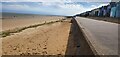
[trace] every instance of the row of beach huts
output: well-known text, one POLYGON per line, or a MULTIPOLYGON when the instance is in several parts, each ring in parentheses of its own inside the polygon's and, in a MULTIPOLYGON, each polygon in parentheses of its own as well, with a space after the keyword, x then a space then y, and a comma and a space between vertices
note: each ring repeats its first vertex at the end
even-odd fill
POLYGON ((83 12, 85 13, 78 14, 75 16, 79 16, 88 17, 86 16, 95 17, 107 17, 120 18, 120 1, 118 2, 110 2, 108 5, 100 7, 101 8, 92 9, 94 10, 83 12))

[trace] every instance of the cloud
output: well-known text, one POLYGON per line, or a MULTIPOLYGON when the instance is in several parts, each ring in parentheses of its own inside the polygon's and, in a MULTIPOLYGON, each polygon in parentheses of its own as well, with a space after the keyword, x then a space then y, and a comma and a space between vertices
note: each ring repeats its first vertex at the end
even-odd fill
MULTIPOLYGON (((1 2, 109 2, 113 1, 113 0, 4 0, 1 2)), ((115 1, 113 2, 117 1, 118 0, 114 0, 115 1)))
POLYGON ((65 13, 71 15, 75 15, 77 13, 81 13, 85 11, 86 9, 86 7, 85 9, 83 5, 73 4, 67 4, 65 5, 61 5, 61 8, 66 11, 62 11, 64 12, 65 15, 65 13))
POLYGON ((53 11, 52 10, 57 9, 53 12, 55 12, 61 15, 75 15, 77 13, 81 13, 87 10, 84 6, 80 4, 76 4, 72 3, 73 4, 67 4, 63 2, 42 2, 42 6, 49 8, 47 9, 53 8, 51 10, 52 13, 53 11))
POLYGON ((100 7, 108 5, 110 3, 105 3, 107 4, 101 4, 97 7, 100 7))
POLYGON ((89 5, 89 3, 83 3, 85 4, 80 3, 68 2, 70 3, 62 2, 3 2, 3 11, 6 10, 17 10, 19 12, 25 12, 34 13, 34 12, 38 14, 42 14, 45 13, 53 15, 73 15, 81 13, 87 11, 97 8, 104 5, 107 5, 107 3, 102 4, 104 3, 102 3, 98 5, 94 4, 93 5, 89 5), (89 7, 86 7, 87 6, 89 7))
POLYGON ((61 2, 63 0, 51 0, 53 1, 49 0, 4 0, 1 2, 61 2))
POLYGON ((91 5, 91 9, 90 10, 97 8, 108 5, 110 3, 106 3, 102 4, 96 5, 91 5))
POLYGON ((111 2, 111 0, 73 0, 71 1, 78 2, 111 2))
POLYGON ((5 9, 9 8, 7 9, 19 10, 24 10, 25 8, 29 8, 29 6, 25 5, 3 5, 3 8, 7 8, 5 9))
MULTIPOLYGON (((45 9, 43 7, 42 10, 39 3, 35 5, 29 5, 33 3, 20 3, 22 2, 18 3, 12 2, 13 3, 8 2, 4 2, 2 5, 3 12, 5 10, 15 12, 13 11, 22 12, 27 12, 31 13, 38 12, 45 12, 45 9), (37 6, 36 7, 36 5, 37 5, 37 6)), ((46 11, 47 11, 47 10, 46 9, 46 11)))

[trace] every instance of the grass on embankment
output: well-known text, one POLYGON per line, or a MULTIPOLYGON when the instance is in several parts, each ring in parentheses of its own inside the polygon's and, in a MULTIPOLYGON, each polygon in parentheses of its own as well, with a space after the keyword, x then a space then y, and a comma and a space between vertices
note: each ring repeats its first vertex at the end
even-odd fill
POLYGON ((61 19, 63 20, 52 21, 39 24, 32 25, 25 27, 21 28, 17 28, 13 29, 0 32, 0 35, 2 38, 8 36, 12 35, 14 33, 18 33, 26 29, 31 28, 32 28, 44 25, 51 24, 58 22, 62 22, 66 19, 61 19))

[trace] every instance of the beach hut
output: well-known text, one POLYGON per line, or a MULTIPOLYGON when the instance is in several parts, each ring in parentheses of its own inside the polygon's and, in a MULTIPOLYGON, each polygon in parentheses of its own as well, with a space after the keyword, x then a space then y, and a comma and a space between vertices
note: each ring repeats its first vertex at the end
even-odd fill
POLYGON ((99 12, 99 8, 92 10, 92 16, 93 16, 97 17, 99 12))
POLYGON ((116 2, 111 2, 110 4, 111 8, 110 17, 116 17, 116 10, 117 6, 116 8, 116 2))
POLYGON ((103 16, 106 17, 107 15, 107 6, 103 6, 103 16))
POLYGON ((120 0, 117 4, 116 9, 116 17, 119 18, 120 18, 120 0))
POLYGON ((103 17, 104 8, 102 7, 100 8, 98 9, 100 9, 98 15, 99 17, 103 17))
POLYGON ((111 10, 110 17, 116 17, 116 7, 112 7, 111 10))
POLYGON ((85 16, 85 12, 83 13, 81 13, 80 16, 84 17, 85 16))
POLYGON ((91 16, 94 16, 94 12, 95 11, 91 10, 91 16))
POLYGON ((116 6, 116 2, 110 2, 110 4, 111 8, 116 6))
POLYGON ((92 16, 92 11, 89 11, 89 16, 92 16))
POLYGON ((107 5, 106 13, 106 17, 110 17, 111 7, 110 5, 107 5))
POLYGON ((95 16, 98 17, 99 9, 95 11, 95 16))

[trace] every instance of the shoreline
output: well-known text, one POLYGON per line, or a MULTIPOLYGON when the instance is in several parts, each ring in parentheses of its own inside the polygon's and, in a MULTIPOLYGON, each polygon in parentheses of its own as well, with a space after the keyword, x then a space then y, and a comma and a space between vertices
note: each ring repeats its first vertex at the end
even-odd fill
POLYGON ((30 25, 26 27, 19 28, 11 29, 0 32, 0 35, 3 37, 10 36, 11 34, 18 33, 26 29, 32 28, 44 25, 51 24, 58 22, 64 22, 65 19, 61 19, 61 20, 52 21, 43 23, 32 25, 30 25))
POLYGON ((2 17, 3 19, 1 20, 2 26, 2 27, 0 27, 1 28, 2 28, 2 31, 16 28, 20 28, 25 27, 31 25, 43 23, 53 21, 64 19, 64 17, 62 16, 47 16, 33 15, 27 15, 21 14, 23 15, 18 14, 14 15, 16 14, 10 14, 6 15, 8 14, 4 15, 3 13, 2 17), (6 19, 6 18, 7 18, 8 19, 6 19), (5 18, 5 19, 4 19, 4 18, 5 18))

